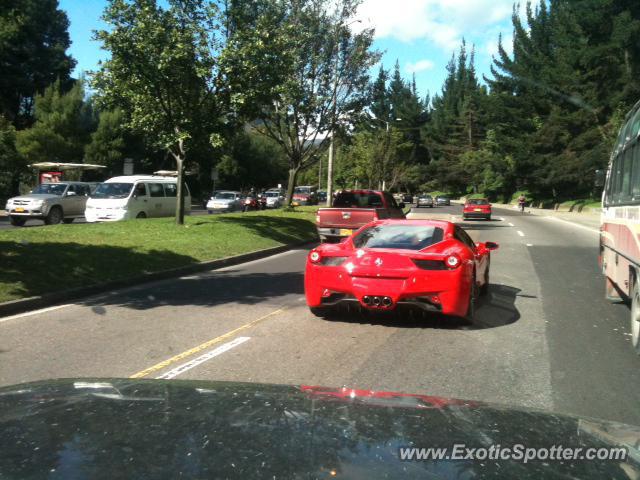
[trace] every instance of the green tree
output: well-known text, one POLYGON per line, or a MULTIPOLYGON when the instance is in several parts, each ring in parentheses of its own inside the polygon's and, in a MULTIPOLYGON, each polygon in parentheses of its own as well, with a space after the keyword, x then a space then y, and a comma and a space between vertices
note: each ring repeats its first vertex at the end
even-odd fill
POLYGON ((331 132, 338 130, 340 124, 351 124, 364 106, 368 87, 368 72, 379 56, 371 50, 373 31, 368 29, 356 34, 349 27, 354 21, 359 0, 340 0, 336 2, 308 0, 285 2, 274 0, 261 0, 258 19, 247 20, 236 16, 232 22, 240 33, 231 37, 236 59, 245 57, 250 60, 238 63, 230 76, 238 82, 235 91, 250 92, 247 102, 256 107, 255 112, 260 121, 258 130, 275 141, 285 152, 289 165, 288 185, 286 203, 290 204, 298 173, 316 163, 329 146, 331 132), (265 58, 275 60, 262 75, 255 74, 265 68, 265 58))
POLYGON ((17 135, 17 147, 20 154, 30 163, 48 161, 83 163, 84 147, 88 143, 90 133, 94 127, 94 119, 91 105, 84 100, 84 90, 82 81, 76 82, 70 91, 63 93, 60 81, 56 81, 53 85, 45 89, 44 93, 35 97, 35 123, 31 128, 19 131, 17 135))
POLYGON ((230 143, 231 147, 228 152, 224 155, 217 166, 220 176, 220 186, 232 189, 244 190, 252 187, 261 188, 273 187, 283 182, 287 174, 287 161, 280 147, 269 138, 254 132, 241 131, 230 143))
POLYGON ((419 178, 415 180, 416 170, 413 165, 405 160, 407 151, 411 151, 412 144, 406 141, 401 130, 391 129, 382 136, 376 131, 363 129, 352 136, 350 145, 342 151, 340 181, 346 184, 358 183, 361 187, 380 189, 385 182, 387 189, 393 189, 396 185, 410 183, 419 182, 419 178), (351 168, 351 176, 345 175, 345 167, 351 168))
POLYGON ((100 104, 109 108, 119 106, 128 113, 127 127, 144 135, 151 144, 167 150, 175 161, 178 174, 178 197, 175 223, 184 224, 184 199, 183 176, 190 150, 203 143, 203 139, 209 139, 211 144, 218 145, 221 141, 216 129, 225 110, 221 98, 222 74, 219 61, 223 45, 219 10, 213 2, 197 0, 168 0, 166 9, 154 0, 110 0, 102 18, 111 28, 97 32, 95 36, 110 54, 110 58, 93 77, 93 85, 99 93, 100 104))
POLYGON ((26 166, 16 150, 16 135, 15 128, 7 119, 0 115, 0 198, 5 198, 11 196, 17 189, 17 185, 13 184, 13 179, 24 170, 26 166))
POLYGON ((491 91, 489 106, 490 122, 496 133, 502 153, 513 157, 514 169, 512 191, 525 187, 540 198, 570 198, 591 194, 594 170, 605 166, 620 113, 630 108, 640 95, 640 47, 636 40, 640 30, 640 6, 637 2, 622 0, 607 2, 599 0, 554 0, 540 5, 534 9, 528 4, 524 23, 514 10, 513 21, 514 35, 513 54, 509 56, 501 45, 492 69, 492 78, 487 78, 491 91))
POLYGON ((60 80, 65 88, 69 86, 70 74, 75 65, 75 60, 65 52, 71 44, 68 32, 69 22, 65 12, 59 9, 57 0, 3 0, 0 5, 0 112, 18 128, 22 128, 32 123, 35 96, 56 80, 60 80))
POLYGON ((107 110, 100 112, 97 128, 91 135, 90 141, 85 147, 85 161, 92 164, 105 165, 107 174, 114 175, 122 173, 125 158, 130 158, 140 165, 145 166, 149 155, 142 138, 127 129, 127 118, 121 109, 117 108, 113 110, 107 110))
POLYGON ((432 109, 429 115, 429 122, 424 126, 422 138, 424 145, 429 151, 431 162, 428 168, 428 174, 432 180, 436 180, 440 188, 462 193, 467 190, 469 179, 467 165, 479 156, 473 153, 477 150, 484 137, 489 122, 486 111, 487 90, 479 84, 475 71, 473 47, 469 56, 464 40, 458 55, 453 55, 447 66, 447 74, 441 94, 434 96, 432 109))

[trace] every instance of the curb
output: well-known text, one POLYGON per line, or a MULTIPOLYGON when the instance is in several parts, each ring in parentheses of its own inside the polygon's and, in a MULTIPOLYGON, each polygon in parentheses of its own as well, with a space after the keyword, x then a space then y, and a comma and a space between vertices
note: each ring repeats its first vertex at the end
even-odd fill
POLYGON ((188 274, 217 269, 264 258, 314 243, 313 241, 304 241, 296 243, 269 248, 209 261, 202 262, 162 271, 149 273, 126 279, 112 281, 85 287, 81 287, 68 290, 0 303, 0 318, 33 310, 57 305, 69 301, 115 290, 182 276, 188 274))
MULTIPOLYGON (((530 213, 535 214, 534 212, 542 214, 552 215, 556 213, 566 213, 574 215, 577 217, 583 216, 588 217, 594 217, 599 216, 601 212, 600 209, 596 209, 591 207, 587 207, 582 209, 569 210, 561 209, 550 209, 526 206, 526 210, 530 213)), ((492 203, 493 207, 500 208, 511 210, 517 210, 514 208, 515 204, 504 204, 492 203)))

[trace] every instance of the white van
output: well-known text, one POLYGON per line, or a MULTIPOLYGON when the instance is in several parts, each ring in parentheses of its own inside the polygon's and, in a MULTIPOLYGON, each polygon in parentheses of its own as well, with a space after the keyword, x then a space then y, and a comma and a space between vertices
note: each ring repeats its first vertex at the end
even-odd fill
MULTIPOLYGON (((85 211, 86 222, 109 221, 115 221, 136 218, 167 217, 175 214, 176 207, 177 181, 176 177, 132 175, 111 178, 98 186, 87 201, 85 211)), ((189 214, 191 207, 191 199, 189 191, 185 184, 185 214, 189 214)))

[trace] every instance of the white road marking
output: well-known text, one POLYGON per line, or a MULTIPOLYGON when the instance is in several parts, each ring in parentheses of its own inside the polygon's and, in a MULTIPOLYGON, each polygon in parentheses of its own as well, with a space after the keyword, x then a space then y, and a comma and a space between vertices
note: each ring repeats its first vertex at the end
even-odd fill
POLYGON ((511 227, 512 227, 516 226, 512 223, 509 223, 510 228, 511 227))
POLYGON ((177 367, 155 378, 157 379, 171 379, 227 351, 251 339, 248 337, 238 337, 232 341, 224 344, 190 361, 180 365, 177 367))
POLYGON ((599 235, 600 231, 596 229, 585 226, 580 224, 555 217, 547 216, 549 217, 544 217, 546 218, 553 219, 557 221, 571 225, 575 227, 581 228, 588 231, 599 235))
POLYGON ((505 221, 505 218, 504 217, 500 217, 498 218, 502 221, 505 221))
POLYGON ((528 247, 532 247, 534 245, 529 243, 525 245, 528 247))
POLYGON ((74 304, 65 304, 63 305, 59 305, 31 311, 20 314, 18 314, 11 316, 0 318, 0 323, 14 319, 16 319, 35 315, 45 313, 72 306, 74 304))
POLYGON ((522 231, 517 231, 517 234, 522 237, 526 236, 525 235, 522 231))

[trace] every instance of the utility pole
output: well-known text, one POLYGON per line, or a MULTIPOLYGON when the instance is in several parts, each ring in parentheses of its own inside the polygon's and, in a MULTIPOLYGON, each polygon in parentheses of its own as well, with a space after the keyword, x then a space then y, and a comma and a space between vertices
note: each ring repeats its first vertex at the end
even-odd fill
POLYGON ((333 132, 331 132, 331 137, 328 155, 327 178, 327 195, 326 206, 331 207, 333 192, 332 184, 333 170, 333 161, 334 145, 333 132))
POLYGON ((335 42, 335 55, 334 76, 334 80, 332 96, 332 103, 331 126, 329 132, 330 136, 331 134, 328 156, 327 175, 327 197, 326 206, 331 208, 333 193, 333 168, 334 146, 334 138, 336 122, 337 96, 337 92, 339 76, 338 72, 340 51, 337 48, 339 43, 341 30, 344 27, 348 27, 355 23, 361 23, 361 20, 356 19, 346 25, 340 24, 337 27, 335 42))
MULTIPOLYGON (((387 154, 388 147, 389 141, 389 135, 390 123, 387 121, 385 121, 386 127, 387 146, 385 149, 385 157, 387 154)), ((387 190, 386 189, 386 181, 383 177, 381 189, 383 191, 387 190)), ((383 173, 385 173, 386 168, 383 168, 383 173)))
POLYGON ((333 166, 334 144, 335 116, 336 111, 338 78, 337 72, 338 64, 338 54, 336 54, 336 62, 335 68, 336 72, 334 76, 334 83, 332 105, 332 113, 331 128, 329 134, 331 135, 328 155, 327 178, 327 195, 326 206, 331 208, 332 202, 333 190, 332 186, 333 176, 333 166))

